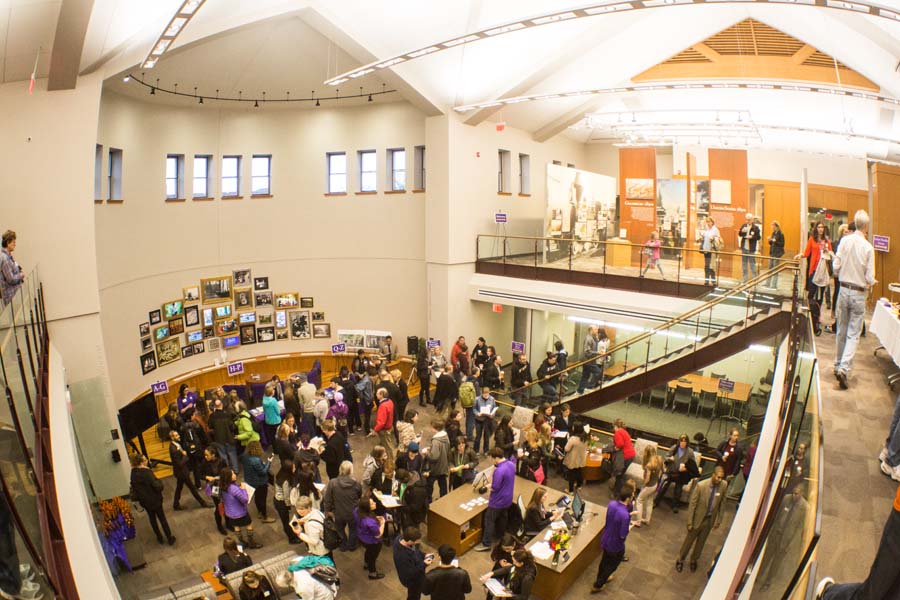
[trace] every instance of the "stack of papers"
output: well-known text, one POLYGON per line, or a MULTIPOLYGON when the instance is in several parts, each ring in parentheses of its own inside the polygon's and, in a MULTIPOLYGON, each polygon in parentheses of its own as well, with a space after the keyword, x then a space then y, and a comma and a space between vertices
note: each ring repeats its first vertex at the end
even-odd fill
POLYGON ((402 505, 398 498, 387 494, 381 494, 380 498, 382 505, 386 508, 396 508, 402 506, 402 505))
POLYGON ((485 583, 485 586, 490 593, 495 597, 512 597, 512 593, 500 582, 496 579, 492 578, 485 583))
POLYGON ((544 541, 533 544, 530 550, 535 559, 544 560, 550 559, 553 555, 554 551, 550 547, 548 543, 544 541))
POLYGON ((326 484, 322 483, 314 482, 314 485, 316 489, 320 492, 324 491, 326 484))
POLYGON ((471 511, 477 507, 488 503, 488 500, 482 497, 477 497, 465 503, 459 504, 460 508, 464 510, 471 511))
POLYGON ((565 431, 556 431, 552 433, 552 437, 555 438, 564 439, 569 437, 569 433, 565 431))

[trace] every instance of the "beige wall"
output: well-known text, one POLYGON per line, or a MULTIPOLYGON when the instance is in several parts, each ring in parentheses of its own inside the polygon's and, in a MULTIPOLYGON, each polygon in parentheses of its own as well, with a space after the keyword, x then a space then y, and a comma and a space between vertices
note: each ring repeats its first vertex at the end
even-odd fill
MULTIPOLYGON (((107 93, 102 99, 98 143, 124 149, 123 204, 97 204, 97 255, 104 336, 110 349, 108 359, 116 407, 125 404, 148 388, 151 382, 213 363, 211 353, 178 361, 142 377, 139 366, 140 343, 138 324, 147 321, 147 312, 181 295, 183 286, 199 283, 199 278, 229 273, 235 268, 249 267, 255 276, 269 276, 271 288, 315 297, 315 310, 322 310, 333 329, 360 328, 391 330, 398 341, 425 332, 425 298, 424 225, 426 194, 357 195, 356 150, 377 149, 379 190, 384 190, 387 148, 406 147, 408 160, 408 189, 412 188, 412 147, 425 143, 424 117, 404 102, 355 108, 304 110, 225 110, 206 106, 176 107, 155 105, 107 93), (243 199, 165 203, 165 154, 185 154, 187 176, 193 174, 193 154, 214 154, 216 175, 223 154, 243 154, 243 199), (330 151, 347 151, 350 167, 348 196, 326 197, 325 154, 330 151), (254 153, 272 154, 272 198, 250 199, 250 156, 254 153)), ((228 360, 267 353, 324 350, 337 340, 333 338, 269 343, 229 350, 228 360)), ((185 181, 186 195, 190 197, 190 180, 185 181)))

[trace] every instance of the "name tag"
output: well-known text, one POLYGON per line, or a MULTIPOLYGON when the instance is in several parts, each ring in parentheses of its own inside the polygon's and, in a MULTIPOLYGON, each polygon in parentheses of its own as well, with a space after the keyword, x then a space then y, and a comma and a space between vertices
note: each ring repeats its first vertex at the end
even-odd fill
POLYGON ((715 495, 716 497, 720 496, 720 492, 716 492, 715 495))

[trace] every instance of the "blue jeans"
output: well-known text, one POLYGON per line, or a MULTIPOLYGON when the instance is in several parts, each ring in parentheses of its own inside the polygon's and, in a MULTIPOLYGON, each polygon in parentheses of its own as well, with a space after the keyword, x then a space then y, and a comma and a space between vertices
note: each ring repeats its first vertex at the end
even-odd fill
POLYGON ((472 441, 474 435, 476 424, 474 407, 469 407, 464 409, 465 411, 465 433, 467 440, 472 441))
POLYGON ((237 450, 235 444, 225 444, 224 447, 226 452, 227 458, 229 465, 236 474, 240 472, 240 464, 238 460, 237 450))
POLYGON ((755 278, 757 275, 757 268, 755 258, 755 253, 751 252, 748 250, 742 249, 742 263, 743 281, 746 281, 751 278, 755 278))
POLYGON ((888 450, 888 457, 886 461, 889 466, 896 467, 900 462, 900 394, 898 396, 893 413, 892 420, 885 445, 888 450))
POLYGON ((577 390, 579 394, 583 394, 587 387, 595 387, 599 384, 602 373, 600 366, 593 362, 584 365, 582 369, 582 376, 577 390))
POLYGON ((863 323, 865 308, 865 292, 842 287, 838 299, 836 318, 838 325, 836 340, 836 351, 834 363, 834 370, 839 371, 846 375, 850 372, 851 363, 855 354, 863 323))
POLYGON ((490 547, 495 539, 499 540, 506 531, 507 509, 489 508, 483 513, 483 530, 482 545, 490 547))
POLYGON ((540 383, 545 398, 552 402, 557 399, 557 384, 549 381, 540 383))
POLYGON ((897 598, 900 593, 900 571, 897 567, 900 562, 900 512, 892 509, 884 528, 878 551, 865 581, 860 583, 835 584, 827 587, 823 595, 823 600, 884 600, 890 598, 897 598))
POLYGON ((476 420, 475 425, 476 431, 474 444, 473 448, 477 454, 483 438, 483 453, 487 454, 490 448, 490 440, 493 434, 494 428, 493 419, 487 418, 483 420, 476 420))

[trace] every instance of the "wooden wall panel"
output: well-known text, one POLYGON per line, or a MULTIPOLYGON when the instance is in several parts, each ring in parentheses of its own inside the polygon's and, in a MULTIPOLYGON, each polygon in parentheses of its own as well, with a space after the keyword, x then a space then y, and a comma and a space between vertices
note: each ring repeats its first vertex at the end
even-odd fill
POLYGON ((876 297, 890 297, 887 287, 889 283, 900 282, 900 221, 896 214, 897 208, 900 204, 900 168, 894 166, 875 163, 873 167, 873 214, 871 218, 870 233, 890 236, 890 252, 886 253, 876 252, 876 278, 878 282, 874 291, 876 297))
POLYGON ((633 243, 642 243, 648 239, 650 234, 656 227, 656 152, 654 147, 638 147, 636 148, 619 148, 619 157, 620 228, 626 229, 627 239, 633 243), (653 200, 628 199, 626 191, 626 179, 653 179, 653 200))
MULTIPOLYGON (((771 223, 774 219, 778 221, 785 236, 785 256, 792 256, 800 251, 800 242, 801 238, 800 227, 800 184, 787 182, 767 182, 763 185, 765 190, 763 212, 764 227, 763 236, 767 240, 771 230, 771 223)), ((769 249, 767 243, 763 253, 768 254, 769 249)))
MULTIPOLYGON (((732 252, 739 252, 737 235, 749 206, 749 188, 747 158, 747 150, 729 149, 718 149, 710 148, 708 152, 709 176, 710 180, 727 180, 731 182, 731 204, 717 204, 715 196, 711 192, 710 201, 710 215, 714 220, 725 243, 725 251, 732 252)), ((723 261, 719 267, 723 270, 719 275, 730 276, 740 272, 740 265, 723 261)))

